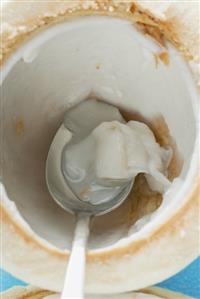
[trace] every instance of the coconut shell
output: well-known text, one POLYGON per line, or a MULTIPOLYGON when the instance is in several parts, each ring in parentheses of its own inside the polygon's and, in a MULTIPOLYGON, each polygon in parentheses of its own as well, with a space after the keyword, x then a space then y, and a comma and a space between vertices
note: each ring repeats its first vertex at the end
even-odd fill
MULTIPOLYGON (((48 1, 22 2, 17 0, 3 4, 0 58, 0 64, 3 66, 16 50, 36 33, 53 24, 79 16, 100 15, 114 16, 128 20, 137 26, 143 33, 151 36, 164 46, 166 41, 170 41, 190 63, 197 85, 199 81, 198 65, 200 60, 199 54, 198 17, 198 4, 194 2, 186 2, 180 3, 172 1, 157 2, 141 1, 85 1, 48 1)), ((86 291, 96 293, 121 292, 143 288, 165 279, 178 272, 198 256, 199 250, 198 237, 200 189, 200 178, 197 177, 188 195, 184 198, 181 206, 173 212, 170 219, 154 229, 147 235, 131 243, 127 246, 123 246, 102 252, 88 252, 87 261, 87 270, 86 291), (180 238, 180 230, 184 231, 184 238, 180 238), (174 261, 174 252, 176 257, 174 261)), ((5 262, 3 266, 9 271, 20 278, 39 287, 54 291, 60 291, 62 287, 62 282, 60 278, 64 276, 66 261, 69 257, 68 253, 48 244, 41 239, 36 237, 30 228, 13 216, 12 208, 3 201, 1 205, 1 224, 3 236, 2 241, 2 249, 5 254, 5 262), (56 274, 51 270, 56 268, 56 274)), ((0 196, 5 197, 4 191, 0 196)), ((169 296, 165 298, 176 298, 169 296)), ((41 297, 29 297, 33 298, 43 298, 41 297)))
MULTIPOLYGON (((148 299, 148 295, 152 295, 156 296, 155 299, 160 299, 158 298, 167 299, 187 299, 192 298, 182 294, 174 292, 168 290, 155 287, 153 288, 149 288, 136 292, 126 293, 119 295, 113 294, 115 295, 90 295, 86 296, 86 299, 141 299, 143 298, 148 299)), ((26 287, 14 287, 6 292, 2 293, 2 299, 43 299, 47 296, 53 295, 54 293, 44 290, 30 286, 26 287)))

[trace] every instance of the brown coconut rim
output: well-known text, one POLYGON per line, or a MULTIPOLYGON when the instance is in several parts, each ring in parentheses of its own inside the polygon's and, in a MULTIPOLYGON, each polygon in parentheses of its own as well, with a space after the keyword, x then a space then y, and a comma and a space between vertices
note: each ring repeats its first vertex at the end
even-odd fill
POLYGON ((199 6, 198 1, 182 1, 181 3, 170 1, 134 1, 104 0, 96 1, 92 0, 88 1, 84 0, 74 1, 53 1, 25 2, 16 0, 3 7, 2 16, 2 27, 0 59, 1 65, 16 49, 16 48, 32 34, 44 27, 76 16, 97 15, 104 15, 113 16, 129 20, 143 29, 146 28, 146 34, 150 34, 160 42, 166 39, 176 46, 176 48, 184 54, 186 58, 198 63, 200 62, 199 45, 199 6), (25 15, 21 18, 17 17, 18 10, 25 15))
MULTIPOLYGON (((26 287, 15 287, 2 294, 2 299, 42 299, 46 297, 55 293, 49 291, 30 286, 26 287)), ((156 287, 151 287, 153 288, 149 288, 139 291, 139 293, 153 295, 161 296, 161 298, 166 299, 188 299, 192 298, 179 293, 170 291, 165 289, 163 289, 156 287)), ((101 299, 101 298, 102 297, 95 296, 96 299, 101 299)), ((92 299, 91 295, 89 298, 92 299)), ((134 293, 131 294, 134 296, 134 293)), ((105 299, 105 297, 102 298, 103 299, 105 299)))

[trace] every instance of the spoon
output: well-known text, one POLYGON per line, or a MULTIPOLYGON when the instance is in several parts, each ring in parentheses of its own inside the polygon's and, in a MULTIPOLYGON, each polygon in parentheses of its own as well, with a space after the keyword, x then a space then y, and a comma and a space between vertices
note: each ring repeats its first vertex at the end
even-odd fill
MULTIPOLYGON (((55 201, 65 210, 75 215, 77 220, 71 252, 64 283, 64 287, 62 292, 61 299, 71 299, 73 298, 80 299, 84 298, 84 281, 85 271, 86 249, 89 232, 89 225, 91 217, 102 215, 107 213, 118 207, 119 205, 123 203, 132 189, 133 181, 130 181, 121 188, 119 188, 119 192, 114 194, 114 197, 107 201, 102 201, 98 204, 93 204, 80 199, 78 197, 73 190, 63 174, 63 165, 62 152, 68 142, 72 142, 73 138, 77 138, 77 136, 73 135, 66 127, 65 121, 69 115, 67 111, 63 122, 56 134, 50 147, 46 163, 46 179, 48 190, 55 201)), ((84 122, 84 116, 88 122, 88 117, 81 110, 81 117, 84 122)), ((87 100, 86 103, 80 105, 86 105, 87 107, 87 100)), ((88 109, 84 110, 87 112, 88 109)))

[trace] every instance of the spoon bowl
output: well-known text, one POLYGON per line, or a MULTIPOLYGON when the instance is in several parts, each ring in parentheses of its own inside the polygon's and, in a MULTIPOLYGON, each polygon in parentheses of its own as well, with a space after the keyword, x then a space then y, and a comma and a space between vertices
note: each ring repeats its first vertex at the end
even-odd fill
MULTIPOLYGON (((64 120, 57 132, 50 147, 46 163, 46 180, 49 191, 54 200, 64 209, 69 212, 75 214, 80 213, 84 213, 93 216, 102 215, 107 213, 111 211, 121 205, 127 197, 131 190, 133 185, 133 180, 128 181, 124 185, 117 189, 114 195, 110 200, 104 201, 100 201, 94 204, 88 201, 81 200, 74 191, 66 178, 64 174, 63 167, 64 162, 63 159, 63 151, 65 147, 69 144, 74 144, 74 139, 77 144, 77 134, 71 134, 74 132, 70 132, 66 126, 67 119, 75 115, 76 111, 71 113, 71 114, 67 111, 65 115, 64 120)), ((81 114, 82 122, 88 122, 88 103, 91 107, 91 101, 95 102, 92 112, 94 115, 97 114, 102 104, 111 107, 111 105, 103 103, 99 101, 93 100, 87 100, 80 104, 81 108, 81 114)))

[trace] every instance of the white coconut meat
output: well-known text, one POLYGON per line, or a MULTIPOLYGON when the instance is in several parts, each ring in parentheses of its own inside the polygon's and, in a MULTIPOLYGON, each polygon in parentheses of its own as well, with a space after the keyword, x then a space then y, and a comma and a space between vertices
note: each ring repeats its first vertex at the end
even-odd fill
MULTIPOLYGON (((63 134, 57 131, 55 138, 60 146, 65 141, 64 147, 53 155, 49 152, 51 159, 47 159, 47 178, 50 166, 55 178, 51 180, 51 185, 56 181, 53 188, 58 195, 60 192, 56 185, 61 181, 66 180, 64 183, 68 185, 71 189, 64 197, 70 197, 72 190, 79 199, 95 205, 112 200, 116 196, 129 184, 135 181, 136 177, 139 173, 143 173, 147 180, 150 189, 162 193, 168 189, 171 183, 167 178, 167 169, 170 163, 172 156, 172 148, 165 149, 158 144, 152 132, 145 123, 134 121, 130 121, 126 123, 117 108, 104 102, 93 99, 89 99, 82 102, 66 112, 64 122, 59 130, 63 131, 63 127, 67 131, 65 139, 63 134), (71 140, 67 137, 71 134, 71 140), (61 170, 55 173, 55 169, 61 170)), ((65 202, 65 198, 61 199, 65 202)), ((55 147, 53 141, 53 148, 55 147)))
MULTIPOLYGON (((84 101, 68 110, 65 115, 63 123, 57 132, 51 145, 46 162, 46 178, 50 193, 52 192, 64 202, 67 200, 74 201, 76 209, 83 212, 84 207, 79 205, 80 201, 86 201, 92 204, 97 205, 107 202, 115 198, 125 188, 136 175, 128 174, 128 170, 125 178, 122 170, 119 166, 119 161, 129 159, 124 151, 125 156, 121 157, 120 152, 124 150, 121 148, 126 146, 123 141, 123 136, 113 134, 113 136, 107 136, 106 132, 103 128, 103 135, 101 128, 103 126, 112 125, 114 120, 118 120, 120 126, 125 122, 118 109, 114 106, 99 100, 90 99, 84 101), (109 154, 111 158, 109 162, 107 159, 109 154), (119 144, 116 141, 117 135, 118 137, 119 144), (106 173, 107 179, 103 177, 106 173), (113 145, 115 150, 113 153, 113 145), (117 148, 119 145, 119 151, 117 148)), ((162 152, 158 152, 158 156, 166 151, 163 148, 162 152)), ((141 160, 137 163, 143 163, 141 160)), ((138 171, 136 168, 134 171, 138 171)), ((142 143, 140 146, 143 147, 142 143)))
MULTIPOLYGON (((169 56, 170 62, 167 66, 161 63, 156 67, 155 55, 166 50, 149 38, 144 36, 135 29, 133 25, 126 21, 107 17, 84 17, 53 26, 38 34, 17 51, 11 58, 2 73, 2 87, 3 103, 1 112, 3 136, 2 148, 3 158, 1 162, 2 174, 2 181, 7 193, 6 199, 16 202, 16 218, 20 214, 36 234, 50 244, 60 249, 70 249, 74 223, 74 218, 55 204, 47 190, 45 179, 45 164, 48 151, 53 138, 62 121, 65 112, 69 108, 92 95, 99 99, 102 99, 124 110, 138 114, 150 122, 158 116, 162 116, 176 145, 183 164, 179 178, 175 180, 165 196, 160 207, 154 214, 150 213, 135 223, 128 223, 129 207, 126 203, 108 215, 95 219, 89 244, 90 250, 100 252, 129 242, 143 236, 154 227, 170 218, 175 210, 183 204, 183 194, 186 194, 197 173, 197 159, 198 155, 197 144, 198 129, 197 112, 197 94, 191 75, 186 64, 173 47, 168 45, 167 49, 169 56)), ((11 204, 7 201, 8 210, 11 204)))

